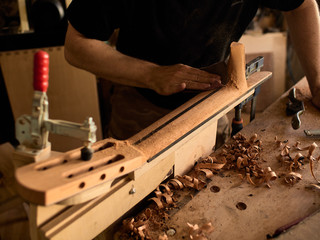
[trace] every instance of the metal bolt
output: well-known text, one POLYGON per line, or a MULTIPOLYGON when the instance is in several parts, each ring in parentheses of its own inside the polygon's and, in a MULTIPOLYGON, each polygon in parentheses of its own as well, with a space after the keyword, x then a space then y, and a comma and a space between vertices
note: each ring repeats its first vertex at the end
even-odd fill
POLYGON ((136 189, 134 187, 133 185, 129 192, 129 194, 135 194, 136 193, 136 189))

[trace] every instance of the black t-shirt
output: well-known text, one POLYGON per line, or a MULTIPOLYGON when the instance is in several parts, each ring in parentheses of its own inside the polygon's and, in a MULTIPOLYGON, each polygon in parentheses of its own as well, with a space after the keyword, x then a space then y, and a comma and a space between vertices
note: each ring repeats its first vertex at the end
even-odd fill
MULTIPOLYGON (((162 65, 181 63, 200 68, 228 58, 230 42, 238 41, 255 15, 259 7, 268 7, 285 11, 297 8, 305 0, 89 0, 73 0, 67 11, 68 19, 73 27, 88 38, 103 40, 108 40, 115 28, 120 28, 117 46, 117 50, 127 55, 146 60, 162 65)), ((147 98, 156 98, 152 90, 140 90, 147 98)), ((172 97, 160 97, 160 99, 168 99, 172 103, 172 97)))

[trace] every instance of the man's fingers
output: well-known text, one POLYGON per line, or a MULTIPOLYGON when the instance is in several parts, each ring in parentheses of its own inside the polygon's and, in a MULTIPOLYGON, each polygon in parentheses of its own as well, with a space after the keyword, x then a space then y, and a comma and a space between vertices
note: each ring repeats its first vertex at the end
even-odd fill
POLYGON ((199 82, 213 82, 217 80, 221 80, 221 76, 220 76, 217 74, 209 73, 205 71, 195 68, 189 67, 191 66, 185 66, 187 67, 187 71, 184 72, 189 75, 187 76, 188 80, 191 80, 199 82))
POLYGON ((184 80, 187 84, 187 89, 201 90, 214 89, 219 88, 223 86, 221 82, 221 76, 220 76, 216 74, 209 73, 205 71, 187 66, 187 71, 183 72, 185 73, 184 80))
POLYGON ((203 83, 199 82, 187 81, 186 84, 186 89, 199 90, 211 90, 219 88, 223 86, 224 85, 220 84, 222 83, 217 81, 213 83, 203 83))

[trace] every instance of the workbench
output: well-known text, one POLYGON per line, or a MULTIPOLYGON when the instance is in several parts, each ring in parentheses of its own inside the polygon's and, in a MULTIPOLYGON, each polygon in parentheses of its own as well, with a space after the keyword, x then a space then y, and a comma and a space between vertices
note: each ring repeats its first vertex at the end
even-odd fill
MULTIPOLYGON (((296 85, 297 97, 304 101, 305 111, 301 117, 301 127, 295 131, 291 126, 291 117, 286 115, 286 107, 288 92, 283 95, 252 122, 246 126, 240 133, 249 138, 256 133, 262 142, 262 149, 261 157, 263 161, 262 166, 269 167, 277 173, 278 177, 269 188, 264 185, 256 187, 240 179, 238 173, 233 170, 223 170, 213 176, 205 188, 196 193, 192 192, 187 203, 177 211, 169 211, 169 217, 165 224, 168 229, 174 229, 175 234, 168 239, 189 239, 187 223, 194 224, 201 226, 210 222, 214 228, 213 232, 205 234, 208 239, 266 239, 267 235, 272 236, 277 229, 296 220, 312 215, 311 220, 305 219, 303 223, 291 228, 288 233, 280 235, 282 239, 319 239, 320 216, 319 212, 320 206, 320 191, 306 187, 316 182, 310 171, 309 163, 304 164, 303 169, 298 171, 303 176, 302 180, 293 185, 285 183, 282 174, 285 170, 277 158, 281 150, 276 146, 275 137, 291 146, 297 141, 301 142, 301 148, 310 145, 314 142, 319 145, 320 139, 307 137, 304 133, 304 129, 318 129, 320 125, 320 111, 311 104, 311 95, 305 77, 296 85)), ((162 234, 167 232, 160 228, 151 234, 155 239, 162 234)), ((315 163, 315 175, 320 179, 320 167, 315 163)), ((314 155, 318 157, 320 152, 318 147, 314 155)), ((218 154, 222 149, 218 149, 212 156, 218 154)))
MULTIPOLYGON (((166 223, 169 228, 175 229, 176 234, 168 239, 189 239, 187 223, 201 225, 211 222, 215 230, 208 235, 208 239, 265 239, 267 234, 272 235, 276 229, 299 218, 307 216, 317 211, 320 207, 319 191, 305 188, 316 181, 312 178, 308 162, 300 172, 303 176, 303 180, 292 186, 285 184, 282 178, 275 180, 270 189, 264 186, 255 187, 246 182, 241 180, 236 172, 223 170, 218 174, 214 175, 205 188, 193 195, 187 203, 172 215, 170 215, 166 223), (244 203, 247 209, 241 210, 235 206, 239 203, 244 203), (221 190, 217 192, 209 190, 216 185, 221 190)), ((287 92, 285 94, 242 130, 242 134, 248 137, 256 133, 263 142, 263 149, 261 157, 266 161, 262 165, 269 166, 277 173, 281 166, 277 159, 280 150, 275 145, 275 136, 283 141, 288 140, 289 145, 293 145, 296 141, 300 141, 302 148, 315 142, 319 145, 319 139, 312 139, 305 136, 303 130, 319 128, 320 118, 320 112, 310 102, 311 97, 306 80, 304 79, 296 85, 298 97, 303 96, 306 110, 301 117, 302 124, 299 130, 293 130, 291 126, 291 117, 286 116, 285 110, 287 101, 287 92)), ((9 163, 10 153, 14 149, 2 144, 1 150, 5 149, 5 153, 1 155, 1 160, 7 164, 1 164, 1 170, 4 176, 4 187, 2 192, 9 196, 1 195, 2 202, 6 203, 0 214, 2 218, 1 236, 20 236, 27 235, 28 230, 26 226, 17 228, 17 223, 27 223, 26 216, 21 205, 22 201, 17 198, 13 188, 13 168, 9 163), (12 212, 15 212, 17 217, 13 217, 12 212)), ((314 232, 303 235, 308 239, 318 239, 319 235, 314 232)), ((319 169, 315 164, 315 175, 320 177, 319 169)), ((319 149, 316 149, 315 156, 319 157, 319 149)), ((311 224, 307 224, 305 228, 310 230, 311 224)))

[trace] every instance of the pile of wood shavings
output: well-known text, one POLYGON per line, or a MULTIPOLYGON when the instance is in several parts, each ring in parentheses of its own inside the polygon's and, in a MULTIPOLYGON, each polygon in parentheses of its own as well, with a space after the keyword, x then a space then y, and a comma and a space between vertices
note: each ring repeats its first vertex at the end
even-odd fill
POLYGON ((301 142, 296 142, 292 147, 285 141, 281 141, 275 136, 275 141, 280 149, 280 153, 278 157, 279 162, 283 165, 287 167, 288 171, 285 175, 284 179, 286 183, 292 185, 296 183, 302 179, 302 175, 298 171, 302 169, 306 161, 308 161, 310 165, 310 170, 311 174, 318 184, 320 181, 316 177, 314 173, 314 163, 320 161, 320 155, 316 158, 313 156, 315 151, 318 147, 316 143, 313 143, 309 146, 304 147, 300 147, 301 142), (294 156, 296 157, 292 157, 294 150, 304 152, 302 151, 307 151, 307 154, 304 155, 299 152, 294 156))
POLYGON ((222 161, 226 162, 225 168, 229 170, 231 169, 235 170, 239 172, 239 176, 242 180, 246 179, 249 183, 255 186, 260 186, 264 184, 270 188, 271 186, 271 182, 277 179, 276 173, 269 167, 263 168, 260 163, 264 161, 261 158, 262 145, 262 141, 258 139, 258 135, 254 134, 249 140, 243 135, 239 132, 237 135, 233 136, 230 144, 225 144, 222 151, 219 156, 222 161))
MULTIPOLYGON (((209 157, 202 159, 196 166, 193 172, 189 175, 180 176, 178 175, 174 178, 169 180, 165 183, 160 184, 153 193, 155 196, 150 198, 149 200, 152 204, 136 217, 133 218, 124 219, 122 227, 118 233, 117 239, 152 239, 150 229, 156 229, 164 232, 157 239, 167 239, 166 231, 170 228, 166 225, 166 221, 169 217, 168 211, 179 207, 175 204, 179 201, 176 196, 179 191, 187 188, 190 189, 194 189, 198 191, 202 189, 206 186, 206 180, 214 176, 212 175, 224 167, 225 163, 216 161, 216 159, 209 156, 209 157)), ((193 231, 190 230, 190 239, 206 239, 204 234, 209 231, 213 231, 213 227, 212 227, 210 222, 200 228, 195 224, 193 228, 198 228, 193 231)), ((188 225, 190 229, 193 225, 189 224, 188 225)), ((193 197, 191 193, 189 197, 193 197)))

